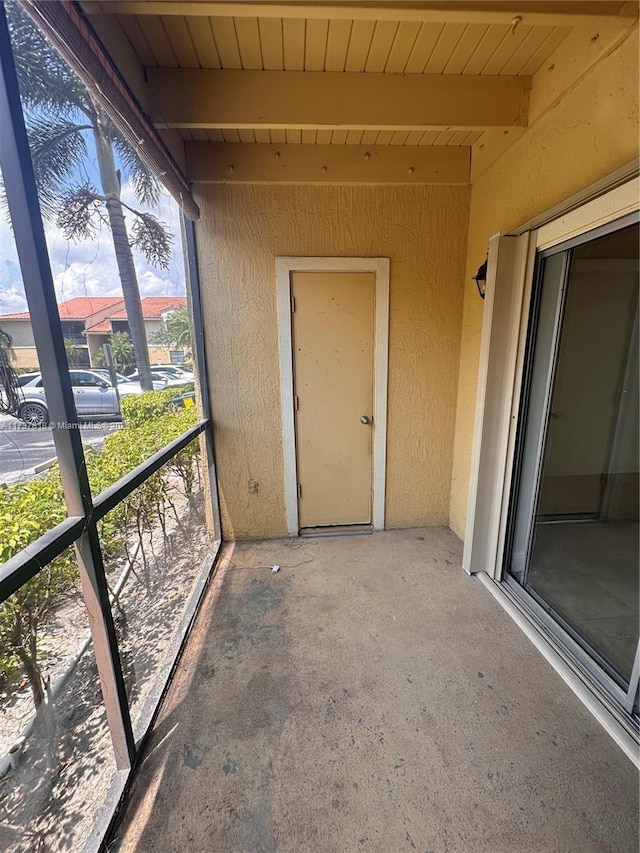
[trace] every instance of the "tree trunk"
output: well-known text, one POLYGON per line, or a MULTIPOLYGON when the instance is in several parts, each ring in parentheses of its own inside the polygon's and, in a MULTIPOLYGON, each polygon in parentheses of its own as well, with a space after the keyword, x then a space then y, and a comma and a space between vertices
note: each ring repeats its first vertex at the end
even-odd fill
POLYGON ((114 244, 125 305, 136 365, 143 390, 153 390, 145 327, 137 279, 131 250, 128 239, 122 206, 117 198, 109 196, 106 203, 114 244))
POLYGON ((37 649, 36 636, 33 631, 25 639, 22 619, 24 614, 15 611, 13 618, 11 643, 16 654, 23 666, 32 691, 35 708, 39 708, 44 698, 44 691, 41 671, 37 664, 37 649))
POLYGON ((35 708, 38 709, 41 705, 44 699, 44 691, 42 677, 41 673, 35 661, 31 659, 29 655, 25 653, 23 649, 16 649, 16 652, 23 666, 32 691, 35 708))
POLYGON ((103 192, 107 200, 106 204, 125 305, 136 365, 143 390, 153 390, 146 334, 138 283, 122 205, 120 199, 121 185, 110 140, 99 120, 94 130, 98 164, 103 192))

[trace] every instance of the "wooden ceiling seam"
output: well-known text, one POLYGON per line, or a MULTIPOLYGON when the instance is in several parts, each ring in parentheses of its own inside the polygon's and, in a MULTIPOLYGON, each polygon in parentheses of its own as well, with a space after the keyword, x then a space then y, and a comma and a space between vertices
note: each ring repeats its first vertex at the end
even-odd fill
POLYGON ((195 0, 110 0, 100 3, 84 0, 83 7, 87 14, 105 14, 172 15, 189 14, 207 16, 275 17, 290 18, 326 18, 364 20, 409 20, 427 22, 442 21, 455 23, 486 22, 510 23, 514 16, 520 16, 527 25, 545 24, 551 21, 573 25, 579 22, 599 23, 616 19, 633 19, 638 17, 638 5, 614 0, 599 3, 575 2, 536 3, 520 0, 510 7, 503 3, 498 7, 493 3, 472 2, 460 3, 415 4, 389 3, 385 5, 340 3, 326 4, 315 2, 283 3, 227 2, 195 0))
POLYGON ((140 27, 136 16, 124 16, 116 15, 115 18, 129 43, 136 54, 139 58, 143 66, 148 66, 153 64, 154 60, 154 56, 145 34, 140 27))
POLYGON ((477 24, 470 24, 465 27, 465 30, 446 62, 443 73, 453 73, 457 74, 461 73, 466 61, 465 57, 466 55, 465 51, 473 51, 477 45, 481 42, 489 28, 489 25, 477 24))
POLYGON ((222 68, 242 69, 239 49, 234 21, 232 17, 209 18, 213 38, 222 68))
POLYGON ((328 70, 338 72, 343 72, 345 68, 346 57, 348 52, 351 36, 352 21, 347 20, 329 20, 324 70, 328 70))
POLYGON ((416 40, 422 25, 417 22, 406 22, 400 21, 387 61, 384 72, 403 72, 416 40))
POLYGON ((191 16, 184 16, 185 24, 190 36, 193 46, 200 68, 210 67, 215 68, 220 68, 221 66, 213 33, 210 23, 211 18, 202 19, 191 16))
POLYGON ((257 19, 253 18, 246 18, 242 19, 233 17, 233 21, 240 58, 241 65, 243 69, 254 70, 263 70, 262 46, 257 19))

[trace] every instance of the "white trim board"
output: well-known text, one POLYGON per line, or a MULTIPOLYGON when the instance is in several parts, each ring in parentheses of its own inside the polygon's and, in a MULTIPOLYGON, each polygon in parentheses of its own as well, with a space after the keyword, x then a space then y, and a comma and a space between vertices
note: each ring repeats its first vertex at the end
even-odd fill
POLYGON ((528 233, 520 236, 495 235, 489 242, 485 303, 484 307, 467 509, 462 566, 470 574, 481 571, 486 572, 492 577, 499 578, 510 488, 519 395, 524 330, 521 323, 525 297, 529 298, 534 262, 534 245, 528 233))
POLYGON ((547 249, 636 211, 640 208, 640 177, 636 177, 626 183, 551 221, 537 230, 537 249, 542 250, 547 249))
POLYGON ((299 271, 330 272, 370 272, 375 274, 374 408, 373 483, 372 517, 374 530, 384 530, 385 521, 387 402, 389 305, 389 264, 389 258, 317 257, 277 257, 276 264, 277 304, 280 356, 280 365, 286 513, 288 534, 295 537, 299 534, 298 511, 293 366, 291 323, 291 273, 299 271))
MULTIPOLYGON (((505 236, 495 235, 489 242, 486 299, 484 307, 467 509, 467 520, 464 541, 463 567, 468 573, 483 572, 498 581, 501 577, 506 525, 509 503, 524 364, 524 353, 529 322, 532 283, 537 252, 551 248, 636 211, 640 206, 640 178, 634 178, 533 230, 505 236)), ((617 264, 624 271, 637 269, 636 259, 617 264)), ((578 261, 585 268, 598 269, 598 261, 578 261)))

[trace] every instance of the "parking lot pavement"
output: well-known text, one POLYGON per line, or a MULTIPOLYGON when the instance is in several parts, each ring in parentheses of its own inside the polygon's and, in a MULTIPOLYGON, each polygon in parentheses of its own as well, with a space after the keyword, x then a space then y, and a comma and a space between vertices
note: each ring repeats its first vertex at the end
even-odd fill
MULTIPOLYGON (((51 429, 32 429, 16 418, 1 415, 0 420, 0 484, 4 483, 9 484, 35 476, 35 467, 55 457, 55 448, 51 429)), ((84 424, 80 429, 83 444, 99 450, 106 436, 120 428, 121 424, 117 422, 84 424)))

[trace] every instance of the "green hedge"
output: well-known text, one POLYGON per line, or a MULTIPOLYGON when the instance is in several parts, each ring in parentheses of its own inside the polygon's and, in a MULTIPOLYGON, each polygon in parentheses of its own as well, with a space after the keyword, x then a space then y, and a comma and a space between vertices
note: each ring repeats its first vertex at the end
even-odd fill
MULTIPOLYGON (((110 486, 167 444, 179 437, 196 423, 198 418, 196 407, 151 416, 136 426, 126 426, 106 437, 101 452, 85 447, 85 456, 92 493, 96 495, 110 486)), ((0 565, 67 517, 58 466, 54 464, 45 475, 0 489, 0 565)), ((165 390, 148 394, 166 394, 165 390)))
MULTIPOLYGON (((77 570, 72 548, 64 552, 0 606, 0 687, 11 676, 24 670, 27 674, 35 697, 38 690, 37 647, 38 629, 77 585, 77 570), (36 669, 30 672, 31 663, 36 669)), ((87 470, 93 496, 97 495, 194 425, 198 418, 196 407, 166 412, 170 400, 181 391, 153 391, 133 399, 129 414, 129 424, 106 437, 101 451, 85 448, 87 470)), ((167 512, 171 510, 178 517, 173 501, 176 483, 182 483, 180 491, 192 502, 197 471, 194 462, 200 451, 199 441, 193 441, 119 504, 98 523, 101 545, 107 566, 116 566, 119 557, 128 553, 130 541, 159 523, 164 531, 167 512)), ((54 464, 44 476, 0 490, 0 563, 5 562, 67 516, 58 465, 54 464)))
POLYGON ((139 394, 132 394, 122 398, 121 403, 122 420, 129 426, 133 427, 141 425, 169 410, 173 399, 194 390, 194 382, 165 389, 146 392, 139 394))

